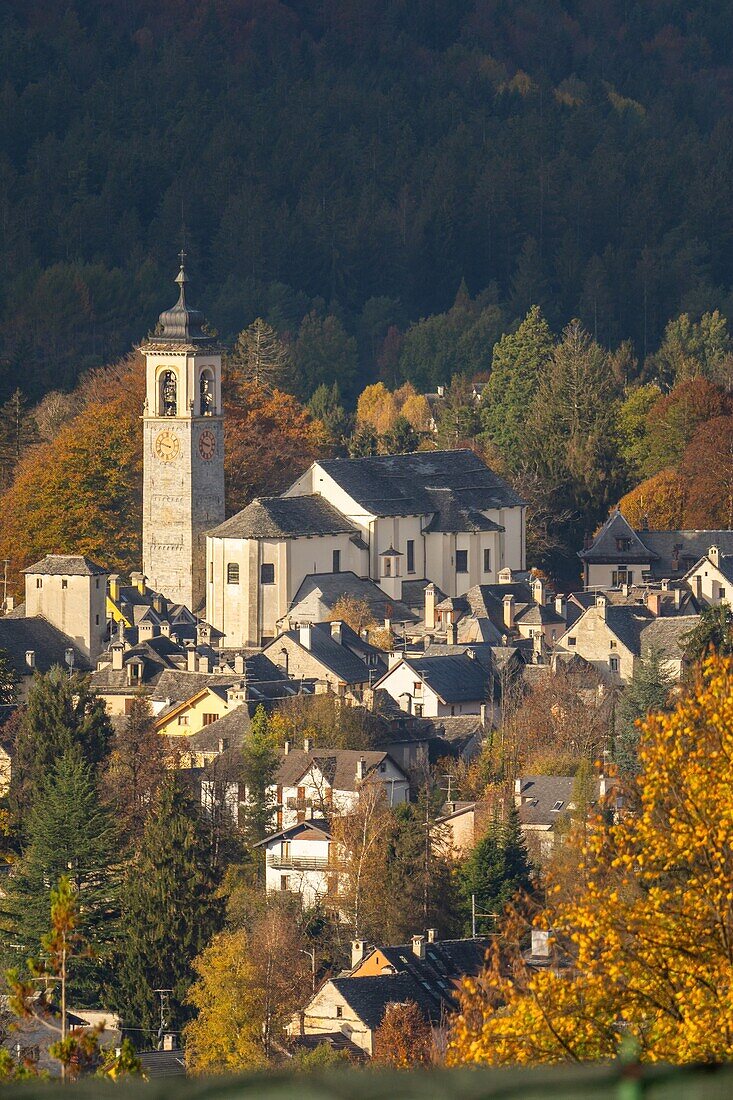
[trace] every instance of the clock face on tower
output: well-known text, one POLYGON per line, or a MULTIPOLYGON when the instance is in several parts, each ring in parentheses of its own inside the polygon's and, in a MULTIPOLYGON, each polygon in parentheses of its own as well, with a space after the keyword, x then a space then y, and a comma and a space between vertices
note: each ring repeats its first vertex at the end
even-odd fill
POLYGON ((200 434, 198 447, 201 458, 205 461, 210 461, 216 456, 217 448, 217 442, 216 437, 211 430, 206 429, 200 434))
POLYGON ((166 463, 174 461, 180 452, 180 442, 177 435, 173 432, 167 429, 160 432, 156 437, 154 443, 154 450, 157 457, 160 461, 166 463))

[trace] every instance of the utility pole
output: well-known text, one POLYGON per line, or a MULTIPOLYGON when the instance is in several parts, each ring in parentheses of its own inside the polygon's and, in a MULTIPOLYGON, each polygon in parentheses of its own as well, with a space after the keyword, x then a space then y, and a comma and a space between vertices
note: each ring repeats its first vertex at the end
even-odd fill
POLYGON ((472 937, 473 939, 477 938, 477 920, 490 918, 494 920, 498 919, 499 914, 495 913, 485 913, 477 911, 476 906, 476 896, 473 892, 471 896, 472 910, 472 937))

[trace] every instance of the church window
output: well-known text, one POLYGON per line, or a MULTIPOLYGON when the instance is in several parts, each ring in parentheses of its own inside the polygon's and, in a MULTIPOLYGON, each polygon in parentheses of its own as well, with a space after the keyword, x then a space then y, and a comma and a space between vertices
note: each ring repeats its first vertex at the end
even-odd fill
POLYGON ((36 588, 41 590, 42 586, 42 577, 41 579, 40 577, 36 579, 36 588))
POLYGON ((468 550, 456 550, 456 573, 468 573, 468 550))
POLYGON ((160 389, 160 403, 162 415, 173 417, 177 415, 177 383, 175 371, 171 370, 164 370, 161 376, 160 389))
POLYGON ((488 574, 491 570, 491 550, 487 548, 483 550, 483 571, 488 574))
POLYGON ((208 370, 204 370, 200 376, 199 387, 199 407, 201 416, 209 416, 214 415, 215 409, 214 381, 212 372, 208 370))
POLYGON ((275 582, 274 569, 274 563, 262 563, 260 574, 260 578, 261 584, 265 585, 274 584, 275 582))
POLYGON ((68 579, 66 578, 62 578, 61 586, 63 590, 68 589, 68 579))
POLYGON ((341 551, 337 549, 333 551, 332 558, 332 573, 340 573, 340 561, 341 551))
POLYGON ((227 584, 239 584, 240 577, 239 572, 239 563, 228 563, 227 568, 227 584))
POLYGON ((414 540, 407 540, 406 548, 407 552, 407 574, 415 572, 415 545, 414 540))

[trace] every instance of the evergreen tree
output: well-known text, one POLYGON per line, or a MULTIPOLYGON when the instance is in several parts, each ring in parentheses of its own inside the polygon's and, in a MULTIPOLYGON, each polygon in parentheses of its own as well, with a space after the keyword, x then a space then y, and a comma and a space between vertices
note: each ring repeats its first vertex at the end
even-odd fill
POLYGON ((479 409, 473 394, 471 383, 467 377, 458 375, 453 377, 450 384, 445 391, 445 395, 437 407, 437 425, 436 440, 439 448, 452 449, 475 439, 480 429, 479 409))
POLYGON ((388 454, 404 454, 416 451, 420 442, 420 437, 408 420, 399 414, 391 430, 382 437, 383 450, 388 454))
POLYGON ((322 319, 315 311, 311 311, 303 320, 298 337, 293 347, 293 359, 298 393, 303 397, 310 397, 322 382, 330 386, 337 377, 343 390, 347 394, 352 391, 358 368, 358 357, 356 340, 346 332, 339 319, 331 314, 322 319))
POLYGON ((8 654, 0 649, 0 725, 4 722, 7 712, 7 708, 12 708, 16 700, 17 693, 18 677, 14 667, 11 663, 8 654))
POLYGON ((379 453, 379 442, 378 437, 374 429, 367 425, 353 433, 348 443, 348 450, 350 458, 370 457, 379 453))
POLYGON ((708 606, 704 608, 695 627, 681 638, 685 645, 685 660, 694 666, 705 658, 715 653, 721 656, 733 656, 733 612, 727 603, 722 603, 716 606, 708 606))
POLYGON ((481 416, 483 428, 491 442, 496 446, 510 469, 515 469, 525 456, 525 442, 527 414, 535 396, 540 379, 550 360, 554 343, 552 333, 538 306, 532 306, 516 332, 505 334, 494 347, 491 376, 483 395, 481 416))
POLYGON ((48 921, 49 889, 63 875, 69 875, 79 901, 79 930, 94 952, 91 956, 77 962, 72 985, 74 995, 87 1005, 98 1001, 100 983, 108 976, 111 953, 116 940, 119 897, 119 873, 117 869, 118 838, 110 816, 101 804, 92 768, 81 760, 75 751, 67 750, 42 782, 27 821, 27 848, 9 879, 3 904, 2 931, 6 955, 13 949, 10 945, 22 944, 26 955, 44 934, 48 921))
POLYGON ((240 822, 246 842, 251 845, 263 839, 272 831, 275 811, 275 800, 270 790, 274 786, 279 763, 279 756, 268 716, 263 706, 259 704, 252 719, 248 736, 243 747, 242 768, 241 776, 245 791, 245 798, 241 809, 240 822))
POLYGON ((147 1042, 159 1028, 161 1004, 157 990, 169 990, 166 1029, 179 1030, 191 1014, 185 1002, 193 975, 192 965, 219 926, 220 906, 214 895, 215 884, 209 869, 209 854, 201 834, 199 810, 181 773, 173 773, 161 787, 144 830, 138 854, 130 866, 124 886, 125 904, 121 924, 121 946, 116 962, 115 981, 111 989, 112 1006, 120 1012, 124 1027, 141 1029, 149 1035, 142 1040, 141 1032, 131 1032, 133 1042, 147 1042))
POLYGON ((521 832, 517 810, 512 806, 504 824, 495 818, 466 861, 461 871, 461 885, 464 903, 466 933, 471 934, 472 897, 475 898, 476 913, 494 915, 494 928, 507 904, 519 890, 529 890, 531 886, 531 869, 525 843, 521 832))
POLYGON ((29 446, 39 441, 35 420, 29 409, 27 400, 18 387, 9 399, 0 409, 0 467, 2 471, 2 483, 4 488, 12 479, 16 467, 29 446))
POLYGON ((338 383, 334 382, 331 388, 324 383, 318 386, 308 404, 308 408, 313 418, 321 421, 333 442, 338 443, 348 434, 349 426, 349 418, 341 402, 340 389, 338 383))
POLYGON ((104 773, 103 782, 108 802, 112 806, 122 834, 129 842, 139 841, 155 793, 166 774, 164 738, 157 732, 149 702, 144 696, 133 699, 129 712, 113 739, 111 753, 104 773))
POLYGON ((663 652, 656 647, 650 649, 635 666, 632 678, 622 695, 617 712, 615 757, 620 771, 628 776, 638 774, 639 768, 638 756, 639 734, 637 723, 648 715, 665 709, 674 682, 673 677, 666 667, 663 652))
POLYGON ((231 358, 232 364, 241 369, 247 382, 261 389, 271 389, 277 385, 281 387, 286 384, 290 368, 290 358, 289 349, 267 322, 258 317, 250 326, 238 335, 231 358))
POLYGON ((79 759, 95 768, 104 760, 109 749, 112 733, 104 702, 93 695, 85 678, 70 675, 58 665, 45 674, 35 677, 29 692, 27 705, 18 732, 11 788, 11 805, 21 822, 45 776, 61 755, 69 751, 75 751, 79 759))

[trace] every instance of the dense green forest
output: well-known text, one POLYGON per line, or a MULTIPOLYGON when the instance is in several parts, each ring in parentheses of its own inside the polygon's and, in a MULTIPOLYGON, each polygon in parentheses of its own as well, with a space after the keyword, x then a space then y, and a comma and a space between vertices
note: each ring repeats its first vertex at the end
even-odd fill
POLYGON ((409 348, 411 322, 450 310, 463 279, 479 317, 462 362, 470 369, 488 368, 494 340, 537 303, 557 331, 574 315, 606 347, 630 338, 641 362, 657 347, 669 318, 717 308, 733 314, 733 84, 731 4, 717 0, 691 8, 677 0, 633 4, 614 0, 129 0, 124 5, 96 0, 6 0, 0 38, 0 401, 20 385, 33 400, 52 388, 71 389, 81 372, 126 352, 168 302, 183 227, 200 303, 227 339, 260 314, 296 342, 306 317, 305 350, 295 361, 317 364, 300 378, 301 397, 337 375, 348 398, 379 376, 392 386, 410 376, 420 389, 448 380, 456 365, 428 355, 430 328, 409 348))

